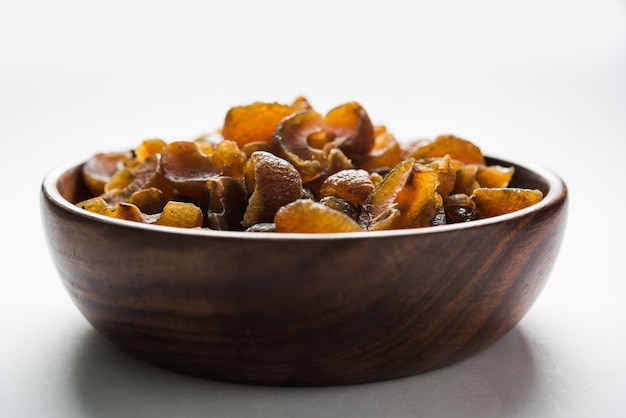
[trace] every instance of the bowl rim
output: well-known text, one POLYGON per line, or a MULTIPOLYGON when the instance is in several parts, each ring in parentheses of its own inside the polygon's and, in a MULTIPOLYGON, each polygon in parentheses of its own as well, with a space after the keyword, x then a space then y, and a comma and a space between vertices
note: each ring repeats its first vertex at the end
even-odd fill
POLYGON ((567 194, 567 186, 563 179, 553 171, 540 164, 531 161, 514 159, 498 155, 488 154, 486 158, 518 168, 522 168, 537 175, 545 181, 548 187, 548 191, 541 201, 523 209, 513 212, 488 218, 461 223, 447 224, 427 227, 374 231, 323 233, 254 232, 213 230, 208 228, 183 228, 168 226, 147 224, 109 217, 82 209, 69 201, 62 196, 57 187, 60 177, 68 171, 76 168, 85 162, 85 158, 60 164, 45 175, 41 184, 41 193, 49 202, 64 210, 81 218, 99 223, 131 229, 168 233, 184 236, 195 236, 251 240, 312 240, 377 238, 413 235, 418 236, 460 230, 478 228, 523 217, 531 213, 539 212, 553 205, 566 198, 567 194))

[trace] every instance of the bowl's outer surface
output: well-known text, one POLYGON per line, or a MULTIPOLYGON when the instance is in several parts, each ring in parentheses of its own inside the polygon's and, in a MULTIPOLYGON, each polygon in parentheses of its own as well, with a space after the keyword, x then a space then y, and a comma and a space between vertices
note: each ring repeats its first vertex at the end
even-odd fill
MULTIPOLYGON (((284 385, 323 385, 360 383, 408 376, 455 363, 489 346, 516 325, 532 305, 547 280, 559 250, 566 224, 567 188, 555 175, 516 164, 515 183, 523 187, 537 187, 546 195, 543 202, 514 214, 459 225, 446 225, 418 230, 374 233, 302 235, 180 230, 113 220, 81 211, 62 197, 76 203, 83 195, 78 166, 45 179, 42 188, 42 216, 48 244, 62 281, 79 310, 95 328, 134 356, 168 369, 209 378, 241 382, 284 385)), ((508 161, 492 160, 503 165, 512 165, 508 161)))

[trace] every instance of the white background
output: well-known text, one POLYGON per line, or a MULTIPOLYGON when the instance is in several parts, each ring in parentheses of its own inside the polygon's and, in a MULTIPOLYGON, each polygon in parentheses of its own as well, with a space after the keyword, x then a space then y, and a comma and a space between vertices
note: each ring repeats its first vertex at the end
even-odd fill
POLYGON ((5 2, 0 5, 0 217, 2 221, 0 295, 0 417, 102 417, 285 416, 606 417, 623 416, 626 375, 625 193, 626 131, 626 2, 617 0, 441 1, 318 1, 196 2, 126 1, 92 2, 62 0, 5 2), (322 113, 346 101, 359 100, 375 123, 383 123, 402 140, 453 132, 479 144, 485 153, 526 159, 547 166, 566 180, 570 193, 570 214, 565 242, 549 283, 532 309, 516 328, 488 350, 457 365, 422 375, 384 383, 331 388, 266 388, 202 380, 160 370, 130 358, 90 328, 65 293, 45 247, 39 214, 39 184, 46 173, 61 163, 100 151, 131 148, 144 138, 187 139, 219 128, 229 107, 258 100, 288 102, 302 93, 322 113))

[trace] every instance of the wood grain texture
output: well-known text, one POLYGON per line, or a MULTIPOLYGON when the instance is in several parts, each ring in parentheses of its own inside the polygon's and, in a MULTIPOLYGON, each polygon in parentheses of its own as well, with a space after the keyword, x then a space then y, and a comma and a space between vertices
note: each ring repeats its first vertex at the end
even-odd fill
POLYGON ((527 169, 520 164, 490 159, 490 163, 517 166, 515 185, 542 189, 546 197, 542 203, 518 213, 472 223, 406 231, 309 236, 184 231, 113 220, 79 211, 62 198, 75 202, 85 196, 76 167, 47 177, 42 186, 41 202, 43 223, 51 254, 66 289, 80 311, 98 331, 138 358, 165 368, 207 378, 249 383, 283 385, 331 385, 370 382, 412 375, 455 363, 489 346, 516 325, 536 299, 549 276, 563 238, 567 213, 567 189, 562 180, 548 172, 527 169))

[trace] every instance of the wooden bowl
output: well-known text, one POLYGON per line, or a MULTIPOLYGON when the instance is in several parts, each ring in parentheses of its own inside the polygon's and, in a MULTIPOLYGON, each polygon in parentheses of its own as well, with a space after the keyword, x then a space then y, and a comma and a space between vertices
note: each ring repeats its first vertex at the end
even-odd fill
POLYGON ((294 234, 206 231, 147 225, 92 214, 72 205, 86 196, 78 164, 56 170, 43 180, 41 198, 43 223, 51 255, 71 299, 94 328, 133 355, 148 362, 175 371, 220 380, 272 385, 331 385, 361 383, 404 377, 453 364, 487 347, 513 328, 529 309, 544 286, 557 256, 566 225, 567 189, 563 181, 548 170, 527 164, 488 158, 488 163, 516 167, 513 186, 542 189, 545 197, 540 203, 514 213, 466 223, 407 230, 333 234, 294 234))

